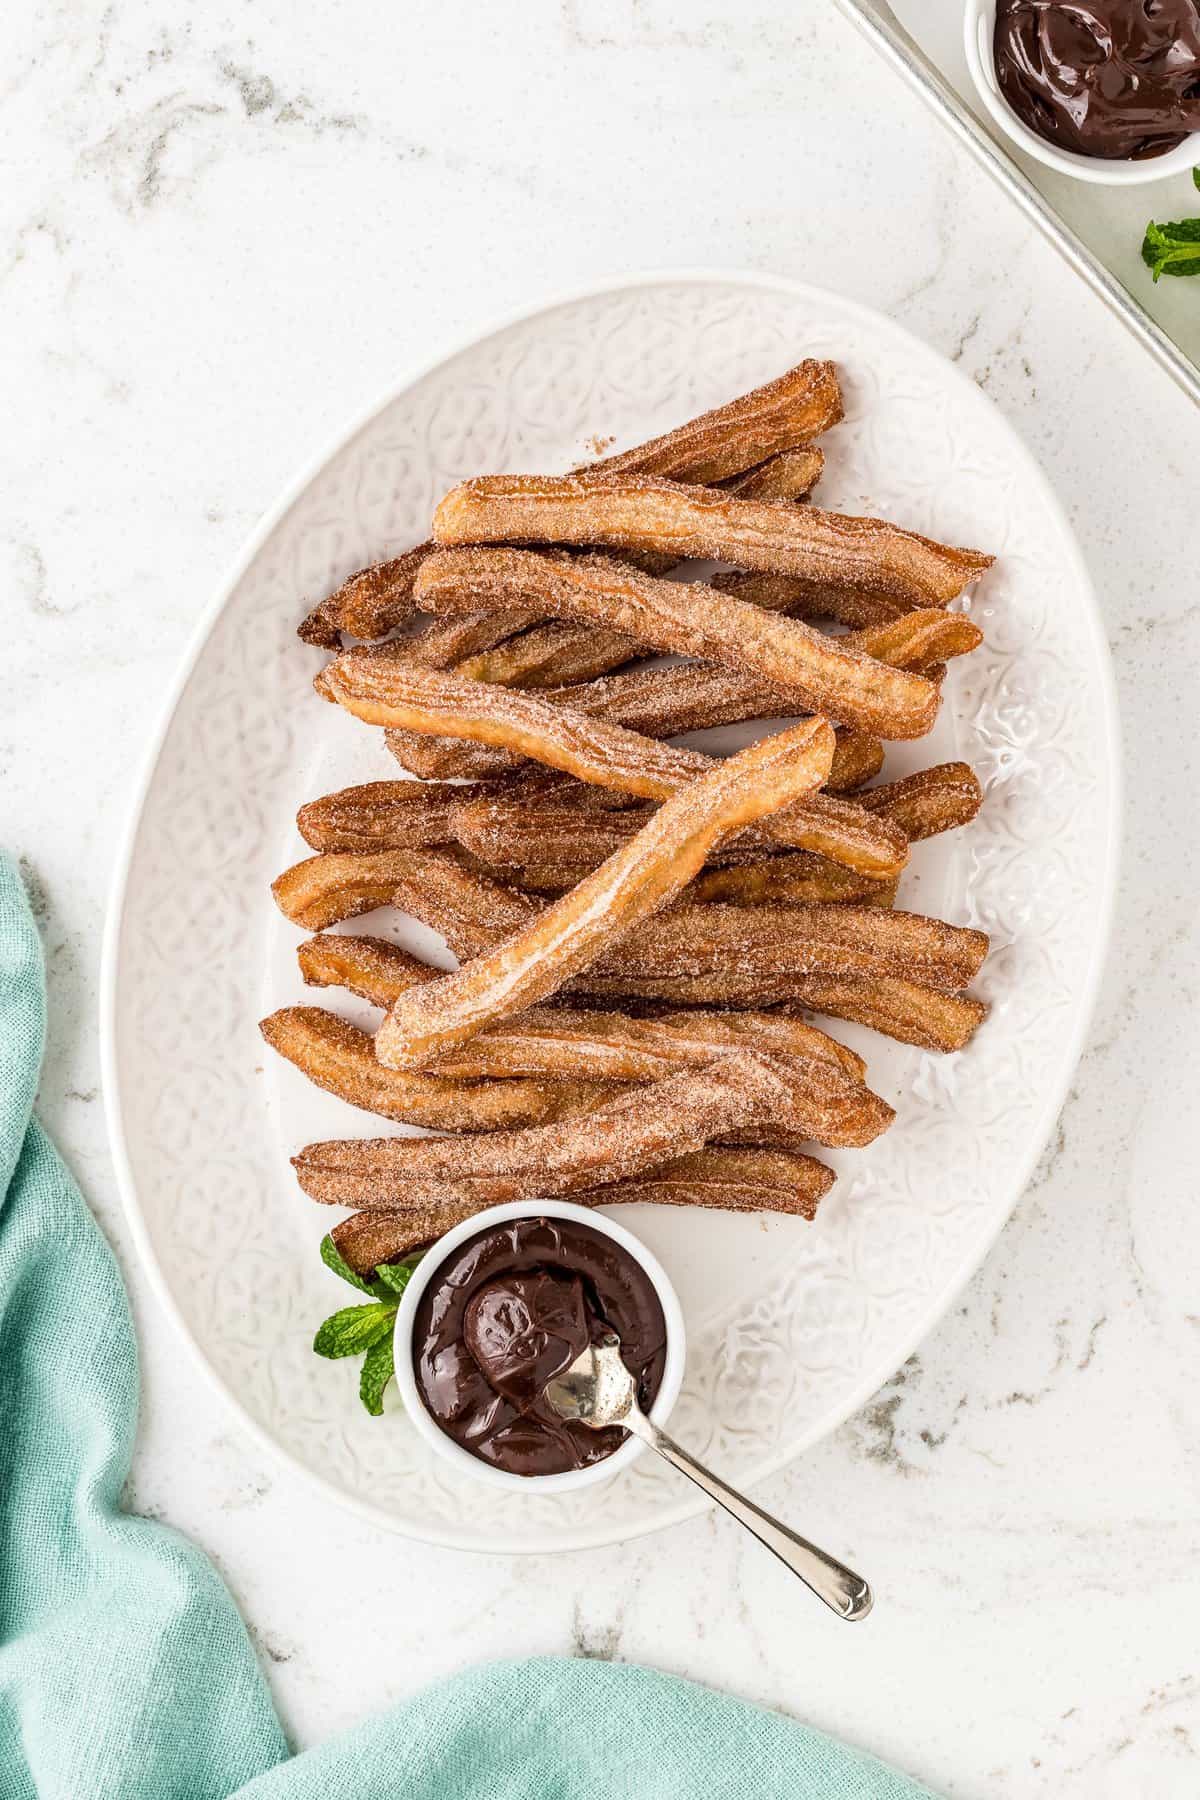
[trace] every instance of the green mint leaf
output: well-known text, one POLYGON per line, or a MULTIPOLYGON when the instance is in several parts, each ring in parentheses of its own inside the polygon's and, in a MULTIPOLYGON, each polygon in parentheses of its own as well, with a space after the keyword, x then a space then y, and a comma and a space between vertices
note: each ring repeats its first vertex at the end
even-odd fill
POLYGON ((366 1354, 361 1371, 359 1391, 361 1402, 371 1416, 381 1416, 383 1409, 383 1394, 394 1373, 394 1339, 390 1329, 387 1334, 374 1343, 366 1354))
POLYGON ((381 1265, 376 1268, 376 1274, 380 1282, 393 1294, 402 1295, 423 1253, 423 1251, 398 1263, 381 1265))
POLYGON ((1194 185, 1200 190, 1200 167, 1194 167, 1192 171, 1194 185))
POLYGON ((1165 273, 1174 276, 1192 276, 1200 274, 1200 217, 1161 224, 1152 221, 1147 227, 1142 249, 1142 260, 1151 268, 1155 282, 1165 273))
POLYGON ((331 1271, 360 1291, 377 1299, 385 1299, 388 1294, 388 1287, 379 1281, 367 1281, 350 1268, 337 1249, 331 1236, 327 1234, 322 1240, 320 1246, 320 1258, 331 1271))
POLYGON ((397 1309, 396 1303, 371 1303, 342 1309, 325 1320, 314 1337, 313 1348, 317 1354, 330 1358, 338 1358, 361 1353, 367 1350, 392 1329, 397 1309))

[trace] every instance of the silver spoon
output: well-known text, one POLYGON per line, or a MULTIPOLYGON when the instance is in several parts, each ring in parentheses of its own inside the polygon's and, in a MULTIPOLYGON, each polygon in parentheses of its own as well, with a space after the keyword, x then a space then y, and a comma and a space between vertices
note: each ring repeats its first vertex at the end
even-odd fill
POLYGON ((560 1416, 596 1429, 619 1425, 644 1441, 730 1513, 783 1562, 834 1612, 846 1620, 861 1620, 871 1609, 873 1598, 867 1581, 774 1519, 706 1469, 649 1420, 637 1404, 635 1380, 621 1359, 619 1339, 612 1333, 580 1354, 545 1390, 547 1400, 560 1416))

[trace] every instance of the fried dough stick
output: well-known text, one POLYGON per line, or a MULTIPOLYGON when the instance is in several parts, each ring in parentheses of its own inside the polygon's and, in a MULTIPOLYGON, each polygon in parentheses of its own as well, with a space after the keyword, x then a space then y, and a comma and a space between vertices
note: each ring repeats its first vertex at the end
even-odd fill
MULTIPOLYGON (((589 680, 573 665, 570 685, 547 689, 545 699, 652 737, 666 737, 754 718, 786 717, 790 700, 751 674, 701 662, 662 668, 638 668, 589 680)), ((899 668, 913 669, 935 680, 944 661, 971 652, 983 639, 977 626, 962 615, 928 609, 849 635, 848 646, 899 668)), ((448 739, 431 741, 413 733, 397 730, 385 733, 389 749, 412 774, 432 779, 493 777, 520 766, 523 759, 513 751, 448 739)), ((528 633, 505 644, 499 661, 486 655, 460 660, 422 661, 420 666, 444 668, 498 685, 546 686, 521 652, 535 634, 528 633)), ((843 731, 838 742, 871 747, 878 761, 860 777, 853 767, 843 775, 837 758, 829 786, 836 791, 848 790, 877 771, 883 756, 877 739, 843 731)), ((592 627, 563 626, 556 629, 595 634, 592 627)), ((435 622, 435 627, 454 623, 449 619, 435 622)))
POLYGON ((260 1031, 270 1045, 320 1087, 362 1109, 398 1121, 432 1129, 486 1131, 547 1123, 570 1116, 610 1098, 612 1087, 600 1082, 557 1078, 485 1080, 472 1084, 441 1074, 409 1074, 383 1068, 374 1055, 372 1038, 323 1008, 299 1006, 281 1009, 260 1023, 260 1031))
POLYGON ((538 604, 553 615, 586 619, 615 628, 655 651, 681 654, 749 673, 786 696, 792 709, 825 713, 836 721, 884 737, 906 738, 924 735, 936 718, 938 687, 918 674, 894 668, 798 621, 768 613, 705 584, 664 581, 603 556, 564 558, 527 550, 472 548, 437 553, 426 560, 417 583, 421 603, 434 611, 475 611, 482 605, 538 604))
POLYGON ((442 545, 534 543, 592 546, 718 560, 740 569, 798 576, 829 589, 880 596, 909 608, 945 604, 987 569, 994 559, 978 551, 949 547, 880 519, 848 516, 776 501, 748 500, 700 486, 643 475, 605 473, 586 476, 487 476, 460 484, 440 502, 433 517, 433 538, 442 545))
MULTIPOLYGON (((796 1018, 773 1014, 702 1012, 664 1013, 652 1020, 616 1013, 584 1012, 557 1006, 529 1008, 512 1021, 493 1026, 466 1045, 437 1060, 433 1069, 444 1073, 448 1067, 483 1069, 493 1055, 512 1056, 519 1041, 519 1060, 530 1073, 547 1058, 546 1040, 564 1036, 581 1049, 576 1072, 591 1077, 625 1081, 650 1077, 670 1069, 709 1061, 724 1048, 754 1048, 782 1059, 817 1059, 862 1084, 866 1066, 857 1054, 822 1031, 796 1018)), ((435 977, 437 971, 387 940, 324 932, 299 945, 296 956, 307 985, 341 987, 386 1010, 408 988, 435 977)))
POLYGON ((755 1124, 786 1122, 792 1084, 784 1067, 757 1052, 746 1050, 723 1056, 707 1067, 685 1071, 620 1096, 591 1111, 550 1125, 493 1133, 446 1137, 337 1140, 309 1145, 292 1159, 302 1188, 316 1201, 370 1210, 392 1210, 472 1200, 483 1205, 564 1195, 621 1180, 701 1148, 710 1141, 755 1124))
MULTIPOLYGON (((449 823, 459 844, 479 860, 490 873, 533 891, 555 891, 574 885, 589 868, 633 833, 646 815, 639 807, 601 813, 578 805, 575 787, 567 786, 527 801, 492 791, 447 808, 449 823)), ((689 890, 692 900, 729 900, 735 903, 866 900, 891 904, 895 883, 858 874, 805 851, 757 857, 738 850, 736 841, 719 852, 689 890)), ((980 784, 966 764, 950 762, 868 791, 859 797, 864 807, 899 826, 914 842, 959 827, 974 818, 983 799, 980 784)))
MULTIPOLYGON (((789 1018, 793 1007, 870 1027, 885 1036, 929 1050, 951 1053, 963 1049, 987 1015, 987 1006, 967 994, 950 993, 891 975, 849 976, 814 974, 768 978, 731 976, 679 977, 648 981, 631 978, 584 978, 570 987, 594 1003, 600 1000, 649 1007, 651 1017, 675 1017, 675 1009, 782 1007, 789 1018)), ((417 981, 430 978, 429 967, 385 940, 326 933, 301 946, 298 953, 305 979, 316 985, 339 985, 378 1005, 387 1006, 417 981)), ((729 1011, 731 1020, 747 1016, 743 1011, 729 1011)))
MULTIPOLYGON (((763 464, 805 444, 842 418, 842 401, 834 364, 809 358, 773 381, 632 450, 605 459, 580 472, 608 474, 639 471, 700 483, 723 480, 760 470, 763 464)), ((413 612, 412 586, 417 567, 432 547, 428 541, 383 564, 362 570, 307 615, 298 632, 306 642, 337 649, 342 631, 361 638, 382 638, 413 612)), ((760 475, 759 489, 782 494, 788 482, 807 478, 806 492, 821 472, 810 460, 805 469, 776 469, 773 475, 760 475)))
MULTIPOLYGON (((291 1007, 274 1014, 260 1026, 266 1041, 317 1085, 361 1109, 407 1123, 444 1130, 483 1131, 552 1122, 593 1108, 631 1086, 657 1081, 682 1070, 707 1066, 716 1056, 799 1037, 802 1028, 784 1021, 741 1032, 710 1025, 705 1032, 622 1018, 619 1014, 556 1013, 552 1008, 531 1009, 510 1027, 481 1034, 462 1054, 442 1059, 435 1071, 415 1075, 384 1069, 375 1057, 371 1037, 320 1007, 291 1007)), ((825 1057, 787 1051, 775 1054, 791 1085, 786 1115, 754 1131, 755 1142, 768 1130, 770 1140, 858 1147, 873 1141, 895 1118, 891 1107, 842 1066, 825 1057)))
MULTIPOLYGON (((699 752, 669 746, 563 708, 550 707, 534 696, 470 681, 448 673, 410 669, 356 649, 332 661, 319 679, 321 690, 368 724, 394 723, 512 745, 543 763, 592 784, 658 800, 678 796, 725 765, 699 752)), ((905 834, 884 819, 868 819, 852 802, 816 794, 801 807, 791 808, 770 819, 752 841, 768 841, 811 850, 884 880, 898 873, 907 858, 905 834)))
POLYGON ((387 1066, 415 1068, 478 1033, 486 1024, 548 997, 625 934, 669 902, 698 871, 713 848, 727 836, 815 790, 827 776, 833 754, 833 731, 825 721, 816 718, 738 753, 666 800, 639 834, 574 889, 473 963, 399 997, 376 1036, 376 1053, 387 1066))
MULTIPOLYGON (((834 1183, 833 1171, 812 1156, 766 1150, 719 1149, 710 1147, 605 1187, 573 1193, 574 1204, 609 1206, 631 1202, 701 1207, 738 1212, 771 1212, 813 1219, 820 1200, 834 1183)), ((395 1261, 427 1244, 481 1209, 475 1202, 463 1201, 412 1211, 360 1211, 341 1221, 330 1233, 339 1252, 356 1274, 369 1275, 378 1264, 395 1261)))

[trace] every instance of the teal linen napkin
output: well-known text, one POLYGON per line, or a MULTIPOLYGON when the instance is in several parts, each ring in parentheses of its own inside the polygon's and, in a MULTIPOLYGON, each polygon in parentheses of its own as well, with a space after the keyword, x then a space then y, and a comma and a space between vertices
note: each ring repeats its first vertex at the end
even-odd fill
POLYGON ((682 1800, 918 1800, 927 1793, 887 1768, 789 1720, 639 1667, 549 1658, 477 1668, 314 1750, 292 1758, 236 1608, 205 1557, 170 1530, 121 1512, 119 1499, 132 1452, 138 1394, 136 1348, 125 1294, 112 1254, 53 1147, 32 1115, 44 1034, 44 970, 35 926, 12 862, 0 852, 0 1795, 3 1800, 360 1800, 682 1800))

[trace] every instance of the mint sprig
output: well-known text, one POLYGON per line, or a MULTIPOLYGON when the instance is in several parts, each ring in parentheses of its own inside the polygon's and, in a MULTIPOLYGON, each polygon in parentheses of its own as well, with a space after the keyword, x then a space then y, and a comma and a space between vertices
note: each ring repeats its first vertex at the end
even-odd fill
MULTIPOLYGON (((1164 274, 1183 277, 1200 275, 1200 218, 1189 218, 1160 224, 1152 220, 1147 226, 1141 252, 1143 260, 1151 270, 1155 283, 1164 274)), ((1192 171, 1194 185, 1200 190, 1200 166, 1192 171)))
POLYGON ((373 1280, 367 1280, 350 1268, 328 1235, 320 1243, 321 1260, 334 1273, 369 1298, 364 1303, 339 1309, 324 1321, 314 1337, 313 1351, 331 1360, 356 1355, 364 1355, 359 1392, 363 1406, 375 1417, 383 1411, 383 1394, 394 1373, 393 1330, 399 1302, 421 1253, 395 1263, 376 1266, 373 1280))

